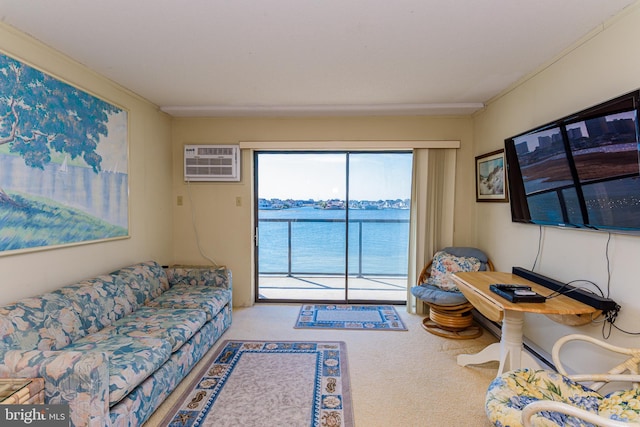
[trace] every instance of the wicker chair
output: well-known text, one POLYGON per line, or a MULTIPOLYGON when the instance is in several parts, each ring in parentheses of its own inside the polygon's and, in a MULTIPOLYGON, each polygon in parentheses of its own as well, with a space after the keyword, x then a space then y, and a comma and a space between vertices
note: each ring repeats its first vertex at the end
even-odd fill
POLYGON ((455 286, 449 276, 455 272, 470 271, 494 271, 493 265, 487 256, 479 249, 468 247, 447 247, 436 253, 430 262, 425 265, 418 279, 417 286, 412 287, 411 292, 416 298, 429 306, 429 316, 423 320, 423 327, 428 331, 436 335, 456 339, 471 339, 482 335, 482 330, 479 326, 474 324, 471 312, 473 306, 455 286))
POLYGON ((489 386, 486 397, 485 410, 490 421, 496 426, 526 427, 535 426, 555 427, 572 426, 596 426, 615 427, 640 425, 640 348, 627 348, 612 345, 591 337, 572 333, 560 339, 553 345, 552 358, 558 372, 547 370, 522 369, 506 372, 496 378, 489 386), (560 360, 560 349, 569 341, 581 341, 594 344, 600 353, 606 350, 617 354, 612 354, 611 360, 618 364, 606 373, 579 375, 568 375, 560 360), (619 387, 624 383, 630 383, 630 388, 613 391, 603 396, 599 391, 604 385, 614 383, 619 387), (619 355, 626 355, 626 359, 620 363, 619 355), (581 383, 589 382, 588 387, 581 383))

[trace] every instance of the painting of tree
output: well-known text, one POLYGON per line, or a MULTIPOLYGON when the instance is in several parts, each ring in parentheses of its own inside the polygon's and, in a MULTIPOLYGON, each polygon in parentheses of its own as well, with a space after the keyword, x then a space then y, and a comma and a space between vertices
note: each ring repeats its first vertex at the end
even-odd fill
POLYGON ((0 54, 0 252, 20 249, 46 247, 128 236, 127 114, 124 110, 10 57, 0 54))

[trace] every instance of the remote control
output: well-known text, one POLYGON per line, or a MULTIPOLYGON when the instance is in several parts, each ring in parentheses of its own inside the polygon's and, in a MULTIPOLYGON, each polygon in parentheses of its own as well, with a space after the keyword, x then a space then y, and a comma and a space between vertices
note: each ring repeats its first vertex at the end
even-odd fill
POLYGON ((521 289, 518 289, 514 290, 514 295, 521 296, 532 296, 537 295, 536 292, 534 292, 530 290, 521 289))

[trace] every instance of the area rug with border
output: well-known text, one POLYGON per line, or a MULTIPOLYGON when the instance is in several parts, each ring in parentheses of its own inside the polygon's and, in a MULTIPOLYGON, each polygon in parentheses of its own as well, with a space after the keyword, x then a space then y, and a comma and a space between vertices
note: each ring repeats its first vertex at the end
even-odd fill
POLYGON ((387 330, 406 331, 407 329, 396 311, 394 306, 390 305, 338 305, 316 304, 305 304, 301 308, 294 328, 342 329, 379 330, 387 330))
POLYGON ((180 427, 213 426, 218 427, 295 426, 306 427, 353 427, 353 420, 345 343, 340 341, 283 341, 225 340, 220 345, 204 368, 164 418, 161 426, 180 427))

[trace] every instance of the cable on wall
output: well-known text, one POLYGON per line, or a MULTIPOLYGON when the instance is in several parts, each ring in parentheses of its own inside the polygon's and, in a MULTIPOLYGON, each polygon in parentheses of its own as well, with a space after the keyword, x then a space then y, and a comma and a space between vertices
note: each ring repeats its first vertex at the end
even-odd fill
POLYGON ((605 254, 607 273, 607 289, 606 296, 608 299, 610 295, 611 273, 610 264, 609 249, 611 238, 611 234, 609 231, 605 249, 605 254))
MULTIPOLYGON (((611 262, 609 252, 612 234, 608 231, 605 249, 606 268, 607 274, 606 293, 595 282, 585 279, 577 279, 566 283, 559 289, 547 296, 547 300, 561 295, 567 295, 577 290, 580 290, 599 295, 606 298, 610 298, 611 286, 611 262), (597 289, 597 293, 591 289, 582 286, 563 291, 565 287, 578 282, 583 282, 591 285, 597 289)), ((616 326, 615 324, 621 308, 618 304, 616 308, 605 313, 603 320, 598 320, 598 318, 592 319, 592 323, 602 323, 602 335, 604 339, 608 339, 613 329, 615 329, 622 333, 630 335, 639 336, 640 332, 629 331, 616 326)), ((535 270, 542 250, 543 234, 543 227, 539 224, 539 231, 538 248, 531 272, 535 270)))
POLYGON ((539 231, 538 248, 534 262, 531 271, 535 271, 536 266, 542 249, 542 237, 543 233, 541 224, 540 226, 539 224, 539 231))
MULTIPOLYGON (((620 311, 620 307, 618 305, 618 309, 610 312, 605 316, 602 327, 602 335, 606 338, 610 337, 611 333, 614 328, 620 332, 625 334, 637 336, 640 335, 640 332, 628 331, 619 327, 614 324, 620 311)), ((605 249, 605 254, 607 269, 607 278, 606 297, 608 298, 610 294, 611 278, 610 260, 609 251, 611 237, 611 233, 609 231, 605 249)))
POLYGON ((191 208, 191 221, 195 236, 198 249, 201 256, 207 260, 216 268, 221 266, 213 259, 207 255, 203 250, 201 245, 196 223, 195 210, 192 198, 190 187, 190 182, 187 178, 186 182, 187 184, 187 193, 189 201, 191 208))

